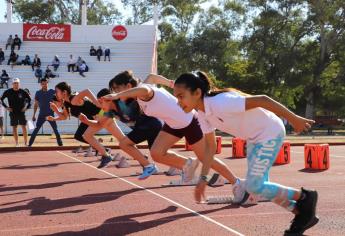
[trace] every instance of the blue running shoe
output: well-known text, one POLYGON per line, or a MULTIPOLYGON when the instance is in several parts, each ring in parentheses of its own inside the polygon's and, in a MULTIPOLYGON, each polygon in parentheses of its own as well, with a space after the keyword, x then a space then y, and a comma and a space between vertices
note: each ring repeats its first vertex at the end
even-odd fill
POLYGON ((113 159, 111 156, 102 156, 101 161, 101 162, 97 168, 102 168, 106 166, 107 166, 107 164, 111 162, 113 159))
POLYGON ((144 180, 154 174, 158 172, 158 169, 156 165, 154 164, 151 165, 146 167, 144 167, 143 172, 138 178, 140 180, 144 180))

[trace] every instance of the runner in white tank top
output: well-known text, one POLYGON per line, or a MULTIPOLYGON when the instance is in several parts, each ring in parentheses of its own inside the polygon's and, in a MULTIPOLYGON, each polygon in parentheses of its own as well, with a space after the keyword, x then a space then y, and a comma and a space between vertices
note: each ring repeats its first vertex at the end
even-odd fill
MULTIPOLYGON (((171 151, 169 149, 182 138, 185 137, 187 141, 192 147, 194 152, 199 160, 203 160, 205 149, 203 135, 194 111, 189 113, 185 113, 178 104, 176 98, 163 88, 159 88, 146 84, 142 84, 137 87, 119 93, 106 96, 103 98, 110 100, 136 98, 143 111, 146 115, 155 117, 161 120, 165 123, 162 129, 150 150, 152 158, 156 161, 183 170, 187 172, 184 180, 189 181, 194 177, 194 172, 197 166, 197 160, 189 158, 189 159, 171 151)), ((215 159, 212 164, 212 168, 226 178, 230 183, 239 185, 238 179, 234 176, 226 165, 218 159, 215 159)), ((174 83, 161 76, 155 75, 151 75, 144 81, 150 83, 158 83, 170 86, 174 83)), ((239 188, 235 189, 236 201, 241 201, 244 197, 244 192, 238 191, 239 188)), ((128 86, 120 78, 117 85, 119 90, 124 86, 128 86)))
MULTIPOLYGON (((317 191, 303 189, 299 190, 268 181, 269 171, 275 160, 279 152, 285 136, 285 129, 281 120, 277 115, 286 118, 296 130, 298 132, 310 129, 314 121, 298 116, 279 103, 264 95, 252 96, 233 89, 211 91, 211 84, 206 74, 201 71, 196 74, 190 73, 183 74, 175 81, 174 94, 178 99, 180 105, 184 111, 188 112, 194 109, 198 111, 198 116, 205 138, 206 149, 214 149, 214 131, 216 128, 224 132, 247 139, 247 157, 248 167, 245 185, 243 186, 248 192, 259 195, 275 203, 296 215, 289 229, 285 231, 285 235, 303 235, 303 232, 318 223, 318 219, 316 215, 316 208, 318 196, 317 191)), ((200 181, 196 188, 196 198, 199 202, 203 195, 207 180, 208 171, 212 163, 213 153, 205 153, 205 159, 201 179, 206 181, 200 181)))

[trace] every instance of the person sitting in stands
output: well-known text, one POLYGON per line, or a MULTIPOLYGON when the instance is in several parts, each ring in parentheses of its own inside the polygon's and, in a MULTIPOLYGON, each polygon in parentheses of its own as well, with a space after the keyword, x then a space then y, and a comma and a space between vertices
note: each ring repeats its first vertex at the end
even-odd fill
POLYGON ((17 65, 17 60, 19 56, 12 50, 10 56, 9 61, 8 59, 8 64, 6 65, 11 65, 13 67, 15 65, 17 65))
POLYGON ((2 63, 5 59, 4 50, 3 52, 2 48, 0 48, 0 65, 2 65, 2 63))
POLYGON ((37 79, 37 81, 39 84, 43 76, 43 72, 40 66, 39 65, 35 71, 35 76, 37 79))
POLYGON ((7 47, 10 46, 11 46, 11 50, 12 48, 13 43, 13 39, 12 35, 9 35, 8 40, 7 38, 6 49, 7 51, 7 47))
POLYGON ((31 60, 29 55, 26 55, 24 60, 22 60, 22 65, 31 65, 31 60))
POLYGON ((71 70, 71 68, 73 73, 75 70, 76 61, 75 60, 73 57, 73 55, 70 55, 70 58, 67 64, 68 70, 69 73, 71 70))
POLYGON ((104 61, 106 61, 107 56, 109 61, 110 61, 110 49, 108 48, 106 48, 104 52, 104 61))
POLYGON ((79 73, 82 77, 86 77, 84 74, 84 72, 88 72, 89 69, 85 62, 86 61, 82 61, 82 64, 78 67, 78 71, 79 73))
POLYGON ((34 71, 34 67, 38 67, 41 66, 41 61, 37 54, 35 54, 35 57, 32 64, 32 71, 34 71))
POLYGON ((99 48, 97 50, 97 59, 99 62, 102 55, 103 55, 103 51, 100 45, 99 48))
POLYGON ((94 46, 91 46, 90 50, 90 54, 88 55, 92 56, 96 56, 97 54, 95 49, 94 46))
POLYGON ((60 61, 57 55, 55 55, 51 65, 54 67, 54 71, 56 71, 58 68, 60 64, 60 61))
POLYGON ((4 86, 5 84, 8 89, 8 81, 10 78, 7 72, 5 71, 7 70, 2 70, 2 73, 0 77, 1 81, 0 83, 2 89, 4 86))
POLYGON ((55 74, 54 74, 52 70, 51 70, 49 66, 47 66, 45 73, 45 74, 44 78, 48 80, 51 78, 54 78, 59 76, 55 74))
POLYGON ((14 40, 13 39, 12 50, 14 50, 16 45, 17 47, 18 45, 18 50, 20 50, 20 47, 22 42, 20 38, 19 38, 17 34, 16 33, 14 40))

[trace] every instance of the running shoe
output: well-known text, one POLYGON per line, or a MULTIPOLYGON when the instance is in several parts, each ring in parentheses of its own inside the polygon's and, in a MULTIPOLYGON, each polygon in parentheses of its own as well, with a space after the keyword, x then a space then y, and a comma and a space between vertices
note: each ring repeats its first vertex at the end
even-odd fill
POLYGON ((199 164, 199 161, 197 159, 189 158, 188 158, 185 165, 183 167, 183 181, 186 182, 190 182, 194 177, 195 171, 199 164))
POLYGON ((304 232, 318 223, 319 219, 316 215, 316 207, 318 198, 318 194, 317 191, 303 189, 302 187, 302 192, 305 196, 304 199, 300 200, 297 201, 296 205, 299 212, 300 213, 296 214, 293 220, 289 229, 285 231, 284 235, 287 236, 296 236, 303 235, 304 232))
POLYGON ((158 172, 159 171, 156 165, 154 164, 150 164, 149 166, 145 167, 144 166, 143 173, 137 178, 140 180, 144 180, 154 174, 158 172))
POLYGON ((114 159, 110 156, 102 156, 101 161, 101 162, 97 168, 102 168, 106 166, 108 165, 106 164, 108 164, 114 159))

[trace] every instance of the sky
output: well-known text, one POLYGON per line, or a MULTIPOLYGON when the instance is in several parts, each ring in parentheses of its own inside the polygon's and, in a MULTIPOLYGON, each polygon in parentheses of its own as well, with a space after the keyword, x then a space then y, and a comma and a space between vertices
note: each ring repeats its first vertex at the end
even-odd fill
MULTIPOLYGON (((7 7, 6 6, 6 0, 0 0, 0 23, 6 22, 5 16, 7 7)), ((108 0, 108 2, 113 2, 117 7, 118 5, 118 9, 123 12, 123 15, 128 16, 130 15, 130 12, 127 12, 127 15, 126 13, 121 2, 121 0, 108 0)), ((204 9, 205 8, 208 8, 212 3, 216 3, 218 1, 216 0, 211 0, 203 4, 204 9)), ((18 22, 18 20, 13 17, 14 19, 13 18, 12 22, 18 22)))

